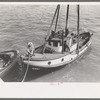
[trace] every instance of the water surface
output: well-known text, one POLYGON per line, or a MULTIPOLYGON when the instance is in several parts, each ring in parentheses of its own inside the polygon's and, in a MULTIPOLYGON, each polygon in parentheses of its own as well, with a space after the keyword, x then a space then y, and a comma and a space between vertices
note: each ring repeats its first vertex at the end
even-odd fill
MULTIPOLYGON (((27 42, 32 41, 36 47, 42 44, 49 28, 52 19, 56 6, 54 5, 31 5, 27 4, 23 5, 12 5, 8 4, 4 5, 0 4, 0 51, 2 51, 12 49, 16 49, 20 51, 20 55, 24 54, 26 49, 27 42)), ((26 79, 26 81, 39 82, 99 82, 100 80, 100 6, 98 5, 83 5, 81 6, 80 15, 80 30, 83 29, 93 32, 94 35, 92 39, 92 45, 84 55, 84 56, 79 59, 71 64, 64 66, 61 68, 50 70, 44 70, 40 71, 32 70, 29 69, 26 79)), ((23 70, 22 66, 18 63, 14 67, 13 71, 4 78, 4 81, 9 81, 11 82, 16 81, 20 81, 23 76, 23 70)), ((70 6, 70 9, 69 22, 68 26, 71 31, 76 30, 77 23, 77 17, 76 6, 70 6)), ((65 28, 65 24, 66 6, 62 4, 61 8, 58 27, 59 29, 63 29, 65 28)))

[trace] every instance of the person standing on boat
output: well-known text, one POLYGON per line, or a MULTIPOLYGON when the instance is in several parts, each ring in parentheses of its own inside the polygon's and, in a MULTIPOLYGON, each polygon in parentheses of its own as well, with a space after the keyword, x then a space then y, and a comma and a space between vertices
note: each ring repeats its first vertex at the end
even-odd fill
POLYGON ((73 44, 74 33, 71 33, 68 37, 68 43, 69 49, 73 44))
POLYGON ((67 44, 67 41, 65 41, 64 44, 64 50, 65 52, 69 52, 70 50, 70 49, 67 44))
POLYGON ((34 48, 35 50, 33 43, 32 42, 28 42, 27 45, 27 51, 26 56, 30 56, 31 57, 35 55, 34 52, 34 48))

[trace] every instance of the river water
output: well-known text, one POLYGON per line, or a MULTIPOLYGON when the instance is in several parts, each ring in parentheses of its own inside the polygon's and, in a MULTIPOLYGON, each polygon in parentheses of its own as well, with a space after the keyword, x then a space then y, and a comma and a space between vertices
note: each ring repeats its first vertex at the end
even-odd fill
MULTIPOLYGON (((56 5, 43 5, 26 4, 22 5, 16 4, 10 5, 12 4, 0 4, 0 51, 8 50, 11 49, 15 49, 19 50, 20 54, 21 55, 25 53, 27 42, 32 41, 36 47, 42 44, 49 28, 54 12, 56 8, 56 5)), ((85 54, 81 58, 74 62, 68 65, 62 66, 60 68, 49 70, 31 70, 29 69, 26 79, 27 82, 99 82, 100 80, 100 10, 100 6, 98 5, 81 5, 80 8, 80 30, 87 30, 91 32, 93 32, 92 44, 91 46, 85 54)), ((3 78, 4 81, 9 82, 13 82, 21 81, 22 78, 24 74, 26 66, 22 67, 18 62, 14 67, 12 72, 7 75, 7 76, 3 78)), ((70 8, 69 21, 68 25, 69 29, 73 31, 76 30, 77 24, 77 13, 76 6, 71 4, 70 8)), ((65 27, 65 23, 66 7, 65 5, 61 5, 61 9, 59 19, 58 29, 64 29, 65 27)))

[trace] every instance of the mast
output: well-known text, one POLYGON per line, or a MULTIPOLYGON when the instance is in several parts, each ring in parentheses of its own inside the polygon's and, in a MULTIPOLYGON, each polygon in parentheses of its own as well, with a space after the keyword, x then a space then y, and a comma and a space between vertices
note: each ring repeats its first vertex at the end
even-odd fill
POLYGON ((64 33, 62 31, 62 55, 64 51, 64 33))
POLYGON ((79 25, 80 15, 79 17, 80 13, 80 9, 78 8, 80 8, 78 4, 77 7, 77 12, 78 16, 77 23, 77 37, 78 35, 77 42, 77 50, 76 52, 78 55, 79 51, 79 25))
POLYGON ((68 27, 68 21, 69 9, 69 5, 67 5, 67 9, 66 16, 66 20, 65 31, 66 37, 68 34, 68 30, 67 25, 68 27))
MULTIPOLYGON (((65 31, 65 36, 69 35, 68 34, 68 28, 67 30, 68 21, 69 9, 69 5, 67 5, 67 7, 66 18, 65 31)), ((64 33, 62 33, 62 54, 64 51, 64 33)))

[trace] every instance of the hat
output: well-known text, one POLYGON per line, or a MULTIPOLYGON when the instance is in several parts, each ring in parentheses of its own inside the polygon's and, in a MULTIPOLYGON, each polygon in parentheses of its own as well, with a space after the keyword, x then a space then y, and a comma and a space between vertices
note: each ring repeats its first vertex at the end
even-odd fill
POLYGON ((26 43, 28 44, 28 48, 29 47, 33 46, 33 43, 31 42, 26 43))
POLYGON ((28 45, 33 45, 33 43, 32 42, 28 42, 28 45))

